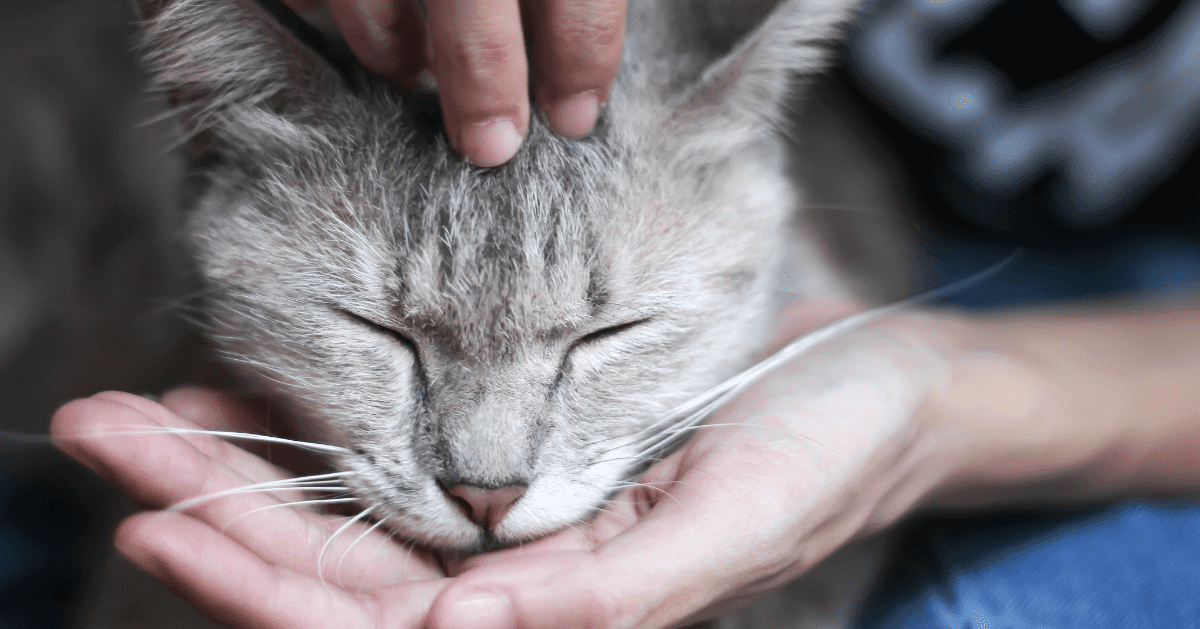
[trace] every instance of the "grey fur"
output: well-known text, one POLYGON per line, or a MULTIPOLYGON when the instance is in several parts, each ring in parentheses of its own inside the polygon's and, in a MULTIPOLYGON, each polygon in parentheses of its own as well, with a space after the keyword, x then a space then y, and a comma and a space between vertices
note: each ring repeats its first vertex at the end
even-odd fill
POLYGON ((554 137, 535 115, 527 142, 508 165, 477 170, 451 153, 432 94, 400 93, 359 74, 345 77, 246 0, 176 0, 145 22, 143 54, 178 109, 184 132, 206 157, 207 185, 190 225, 206 284, 211 333, 228 357, 289 404, 313 436, 354 450, 336 463, 357 473, 350 485, 406 536, 435 547, 467 551, 541 536, 587 517, 616 486, 644 466, 629 447, 613 449, 612 438, 636 432, 675 406, 747 365, 761 345, 784 228, 798 198, 785 174, 785 147, 778 133, 795 73, 812 74, 824 64, 828 41, 849 9, 843 0, 696 3, 685 0, 632 3, 623 69, 595 134, 577 143, 554 137), (486 487, 528 482, 528 491, 490 534, 465 517, 439 487, 437 479, 486 487))

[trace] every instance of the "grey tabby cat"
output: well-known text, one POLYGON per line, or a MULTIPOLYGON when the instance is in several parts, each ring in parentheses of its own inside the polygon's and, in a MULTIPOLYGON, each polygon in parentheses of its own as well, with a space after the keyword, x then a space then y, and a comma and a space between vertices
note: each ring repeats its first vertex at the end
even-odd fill
POLYGON ((201 152, 206 185, 190 224, 205 283, 211 335, 227 357, 288 405, 314 439, 348 448, 333 461, 357 496, 402 535, 436 549, 478 551, 541 537, 587 517, 664 452, 645 445, 662 437, 649 428, 672 409, 750 365, 763 347, 782 260, 811 296, 849 293, 808 232, 792 220, 799 196, 789 172, 789 144, 781 134, 796 76, 812 76, 826 63, 832 39, 851 8, 846 0, 633 2, 629 8, 626 53, 612 96, 593 134, 580 142, 557 139, 535 115, 526 143, 510 163, 489 171, 472 167, 453 153, 442 130, 435 94, 394 90, 354 70, 338 70, 249 0, 178 0, 148 9, 143 48, 159 85, 170 94, 192 145, 201 152))

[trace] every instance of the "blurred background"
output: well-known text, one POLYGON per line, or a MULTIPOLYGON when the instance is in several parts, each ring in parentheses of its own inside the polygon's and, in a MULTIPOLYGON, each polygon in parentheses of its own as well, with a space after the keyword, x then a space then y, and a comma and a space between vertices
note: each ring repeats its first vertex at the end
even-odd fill
MULTIPOLYGON (((931 287, 980 271, 1022 246, 1026 255, 991 281, 947 299, 959 307, 980 308, 1118 294, 1188 295, 1200 276, 1200 0, 880 0, 867 6, 851 31, 840 65, 818 86, 809 120, 836 118, 837 135, 851 138, 856 150, 841 155, 816 132, 801 135, 811 173, 858 162, 878 185, 837 190, 815 183, 810 203, 873 213, 901 206, 913 220, 921 284, 931 287)), ((162 98, 143 94, 145 79, 131 55, 132 16, 127 0, 3 0, 0 4, 0 430, 43 436, 54 408, 70 399, 109 389, 151 393, 181 382, 215 382, 223 378, 179 314, 195 284, 177 236, 182 219, 183 157, 172 151, 162 98)), ((133 507, 96 478, 45 446, 11 437, 0 440, 0 627, 180 627, 205 625, 166 593, 122 597, 142 579, 110 554, 108 536, 119 517, 133 507)))

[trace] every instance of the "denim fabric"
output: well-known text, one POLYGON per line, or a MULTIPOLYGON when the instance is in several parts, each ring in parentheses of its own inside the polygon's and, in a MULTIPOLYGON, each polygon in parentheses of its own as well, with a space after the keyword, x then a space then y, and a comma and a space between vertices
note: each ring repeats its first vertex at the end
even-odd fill
POLYGON ((1137 502, 1081 511, 945 518, 913 524, 898 535, 882 579, 868 600, 859 629, 1050 629, 1115 628, 1178 629, 1200 628, 1200 502, 1137 502))

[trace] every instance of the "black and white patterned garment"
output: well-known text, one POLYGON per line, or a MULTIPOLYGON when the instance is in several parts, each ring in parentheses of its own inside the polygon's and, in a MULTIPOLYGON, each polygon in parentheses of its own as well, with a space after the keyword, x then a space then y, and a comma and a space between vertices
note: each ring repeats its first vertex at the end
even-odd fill
POLYGON ((978 268, 1017 243, 1028 245, 1027 259, 1001 280, 1002 289, 959 296, 959 303, 978 305, 1136 290, 1183 290, 1200 276, 1200 152, 1200 1, 1161 0, 884 0, 874 3, 852 34, 846 75, 874 111, 873 120, 896 148, 922 207, 958 230, 954 238, 934 243, 932 254, 943 270, 931 273, 934 281, 978 268))

